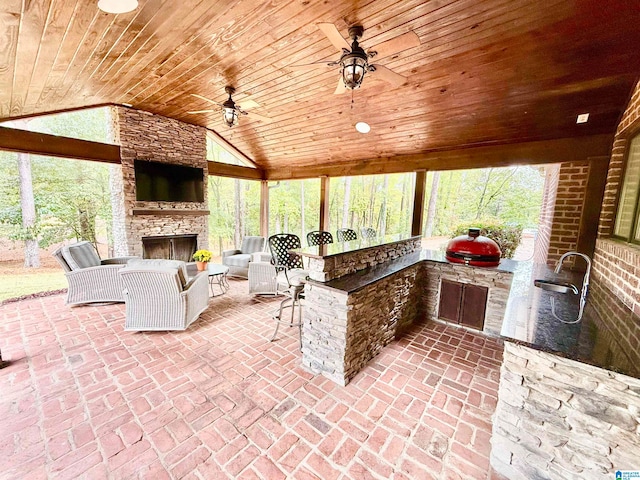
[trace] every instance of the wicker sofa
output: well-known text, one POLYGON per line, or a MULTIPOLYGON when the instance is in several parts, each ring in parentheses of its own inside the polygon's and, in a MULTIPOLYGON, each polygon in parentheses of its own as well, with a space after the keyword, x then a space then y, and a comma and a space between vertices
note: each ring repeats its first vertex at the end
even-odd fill
POLYGON ((192 324, 208 306, 209 296, 208 272, 200 272, 194 277, 188 278, 185 262, 173 260, 134 260, 118 272, 125 286, 124 295, 126 306, 125 330, 145 331, 162 330, 184 330, 192 324))
POLYGON ((239 249, 226 250, 222 252, 222 264, 229 268, 229 275, 245 278, 248 278, 249 265, 252 260, 252 254, 262 252, 265 246, 265 238, 261 236, 247 236, 243 238, 241 248, 239 249))
POLYGON ((59 248, 52 254, 64 270, 68 283, 68 290, 66 303, 70 305, 77 305, 91 303, 124 302, 122 279, 118 274, 119 270, 125 267, 128 261, 138 257, 120 257, 101 260, 92 244, 86 240, 77 243, 59 248))

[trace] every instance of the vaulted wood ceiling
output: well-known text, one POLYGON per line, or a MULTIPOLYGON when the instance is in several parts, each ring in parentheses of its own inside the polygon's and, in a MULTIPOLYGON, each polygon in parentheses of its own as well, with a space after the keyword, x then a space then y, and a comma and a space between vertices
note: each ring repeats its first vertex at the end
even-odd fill
POLYGON ((116 16, 99 11, 95 0, 1 0, 0 5, 0 120, 103 103, 130 104, 140 109, 208 127, 218 133, 267 171, 289 170, 321 165, 344 165, 384 158, 391 163, 436 151, 613 133, 640 71, 640 6, 630 0, 456 0, 371 0, 183 1, 141 0, 137 11, 116 16), (380 64, 410 78, 405 85, 396 88, 376 78, 376 72, 366 75, 362 89, 334 96, 340 70, 320 64, 312 70, 298 70, 291 65, 339 58, 339 53, 316 24, 332 22, 346 38, 349 25, 361 24, 365 29, 362 46, 369 47, 414 30, 422 45, 379 60, 380 64), (190 114, 213 106, 191 94, 197 94, 222 103, 226 84, 238 88, 237 103, 242 105, 243 93, 261 105, 254 112, 272 119, 269 123, 242 116, 239 125, 231 129, 223 125, 219 113, 190 114), (362 136, 353 127, 360 120, 370 123, 372 132, 362 136), (576 125, 577 114, 590 112, 588 124, 576 125))

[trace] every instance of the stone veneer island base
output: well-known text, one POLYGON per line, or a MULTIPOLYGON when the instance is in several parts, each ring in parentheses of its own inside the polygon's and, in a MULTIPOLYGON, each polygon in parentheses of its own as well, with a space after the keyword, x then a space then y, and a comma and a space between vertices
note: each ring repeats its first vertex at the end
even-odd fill
POLYGON ((302 336, 303 347, 302 364, 315 373, 321 373, 343 387, 377 354, 418 317, 421 292, 418 281, 420 265, 416 264, 410 267, 390 275, 351 293, 309 283, 305 289, 305 306, 302 336))
POLYGON ((499 473, 510 479, 522 478, 600 480, 604 478, 616 478, 612 472, 619 470, 640 470, 640 380, 635 378, 506 341, 497 406, 494 416, 491 457, 491 465, 499 473))
POLYGON ((548 292, 534 286, 534 278, 569 282, 581 287, 582 272, 563 272, 560 276, 544 264, 522 265, 514 273, 512 292, 509 297, 501 334, 505 343, 497 405, 493 420, 493 431, 490 461, 494 470, 510 479, 523 478, 568 480, 615 479, 618 471, 640 471, 640 370, 637 339, 640 335, 640 317, 604 286, 600 278, 592 276, 583 314, 578 321, 579 303, 577 295, 548 292))
POLYGON ((402 328, 411 323, 417 317, 420 293, 417 283, 419 265, 414 265, 419 257, 420 237, 400 238, 388 237, 311 247, 298 252, 307 259, 310 280, 305 286, 305 302, 302 332, 302 364, 314 373, 321 373, 340 385, 345 385, 386 345, 392 341, 402 328))
POLYGON ((498 337, 500 335, 507 302, 510 292, 513 276, 512 270, 514 262, 510 260, 503 260, 499 268, 472 267, 462 264, 448 263, 440 258, 443 256, 431 253, 423 258, 423 288, 422 303, 424 314, 426 319, 437 321, 443 321, 438 319, 438 309, 440 297, 440 291, 442 280, 452 281, 464 284, 470 284, 485 287, 488 292, 482 332, 490 336, 498 337))

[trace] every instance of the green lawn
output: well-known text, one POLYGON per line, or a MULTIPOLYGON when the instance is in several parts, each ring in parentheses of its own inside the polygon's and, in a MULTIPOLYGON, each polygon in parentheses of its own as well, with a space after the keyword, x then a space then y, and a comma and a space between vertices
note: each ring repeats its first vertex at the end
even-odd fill
POLYGON ((46 272, 15 275, 4 274, 0 276, 0 301, 25 295, 67 288, 67 282, 62 269, 58 272, 46 272))

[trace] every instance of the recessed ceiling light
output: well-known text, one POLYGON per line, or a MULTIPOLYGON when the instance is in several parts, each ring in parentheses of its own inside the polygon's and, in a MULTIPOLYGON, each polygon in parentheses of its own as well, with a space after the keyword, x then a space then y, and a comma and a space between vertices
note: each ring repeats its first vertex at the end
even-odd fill
POLYGON ((361 133, 365 134, 369 132, 371 128, 370 125, 365 122, 357 122, 355 126, 356 130, 361 133))
POLYGON ((589 118, 589 113, 583 113, 585 114, 580 114, 577 116, 577 120, 576 123, 578 124, 587 123, 587 122, 589 118))
POLYGON ((134 10, 138 7, 138 0, 98 0, 98 7, 103 11, 107 13, 114 14, 119 14, 126 13, 130 12, 134 10))
POLYGON ((132 107, 132 104, 126 103, 122 103, 123 106, 131 108, 129 107, 132 107))

